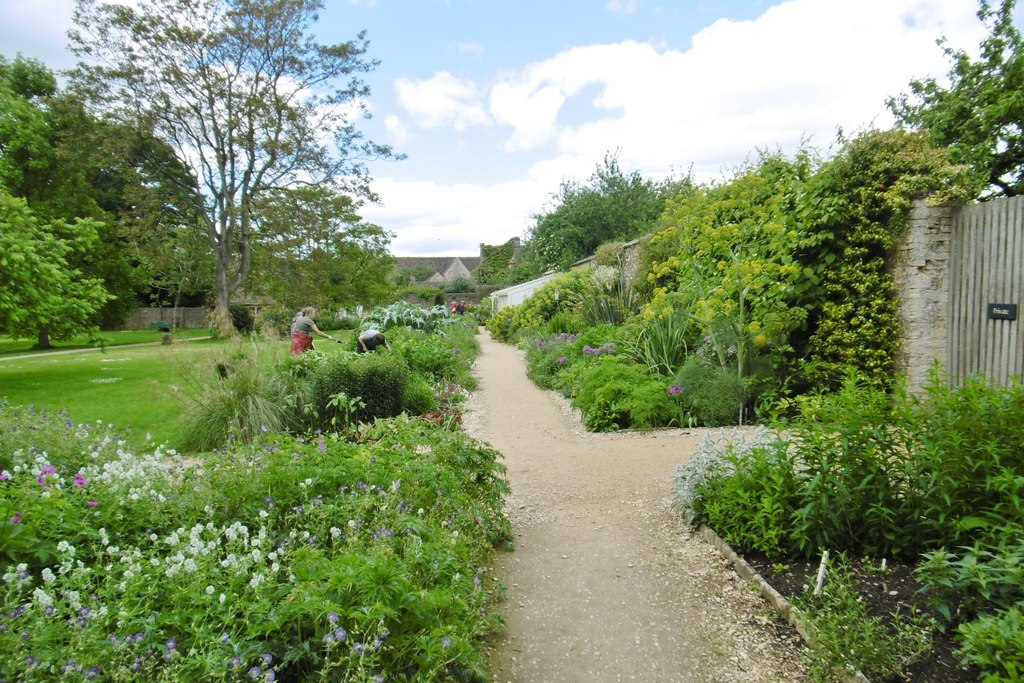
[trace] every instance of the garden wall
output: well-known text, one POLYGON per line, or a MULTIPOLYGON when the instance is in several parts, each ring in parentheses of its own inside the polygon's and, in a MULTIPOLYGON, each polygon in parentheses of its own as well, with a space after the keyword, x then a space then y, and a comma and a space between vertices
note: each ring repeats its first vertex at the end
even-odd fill
POLYGON ((1024 294, 1024 196, 959 207, 947 206, 929 207, 920 201, 914 204, 908 218, 908 230, 892 264, 896 297, 900 304, 902 340, 897 369, 906 375, 909 389, 920 391, 934 362, 938 360, 953 383, 960 384, 967 375, 981 373, 993 383, 1005 384, 1024 373, 1024 335, 1020 331, 1019 307, 1024 294))
POLYGON ((208 326, 208 310, 204 307, 180 307, 176 309, 172 307, 156 308, 139 308, 127 318, 120 329, 148 329, 151 323, 162 321, 175 323, 177 327, 200 328, 208 326))

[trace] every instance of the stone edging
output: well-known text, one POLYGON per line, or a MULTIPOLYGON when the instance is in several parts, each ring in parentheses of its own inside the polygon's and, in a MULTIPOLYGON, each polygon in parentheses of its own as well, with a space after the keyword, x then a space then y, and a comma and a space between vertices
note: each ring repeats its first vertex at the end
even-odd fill
MULTIPOLYGON (((741 578, 755 586, 762 597, 798 632, 805 642, 810 643, 812 639, 806 627, 801 620, 799 611, 783 596, 775 589, 750 565, 740 556, 709 527, 702 525, 697 530, 698 535, 711 545, 727 559, 741 578)), ((843 683, 871 683, 860 671, 836 671, 837 678, 843 683)))

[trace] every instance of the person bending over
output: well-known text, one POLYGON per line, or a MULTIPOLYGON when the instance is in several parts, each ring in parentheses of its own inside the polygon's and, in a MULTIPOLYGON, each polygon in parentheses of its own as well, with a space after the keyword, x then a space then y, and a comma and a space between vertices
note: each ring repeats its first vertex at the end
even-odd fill
POLYGON ((357 353, 364 353, 370 351, 374 351, 380 346, 390 349, 385 337, 380 331, 371 328, 359 334, 357 338, 357 353))

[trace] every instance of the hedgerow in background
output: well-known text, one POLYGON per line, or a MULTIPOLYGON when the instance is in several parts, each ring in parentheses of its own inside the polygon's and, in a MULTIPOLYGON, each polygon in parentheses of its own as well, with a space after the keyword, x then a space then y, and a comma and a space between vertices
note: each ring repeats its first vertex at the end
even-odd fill
POLYGON ((46 557, 3 536, 10 561, 3 567, 0 602, 5 628, 0 629, 0 670, 15 679, 96 678, 115 680, 372 680, 483 680, 487 677, 479 646, 496 622, 487 610, 491 583, 484 569, 493 545, 511 538, 501 505, 507 490, 497 453, 461 433, 434 429, 415 420, 382 421, 362 433, 359 445, 324 437, 310 442, 273 438, 251 446, 233 445, 207 460, 201 471, 185 467, 173 452, 129 453, 113 442, 98 447, 91 434, 63 433, 45 420, 41 431, 31 430, 33 415, 4 408, 0 420, 34 434, 66 440, 3 454, 11 465, 0 482, 0 508, 14 510, 3 528, 16 527, 54 552, 46 557), (51 463, 43 447, 78 456, 51 463))
POLYGON ((900 333, 896 303, 891 295, 893 280, 887 268, 895 241, 905 230, 907 212, 913 199, 927 197, 932 203, 968 201, 977 193, 966 167, 951 164, 948 152, 929 143, 924 133, 893 131, 868 131, 845 143, 837 156, 822 166, 801 197, 796 211, 800 222, 815 232, 817 243, 799 254, 803 269, 816 285, 805 293, 801 302, 810 312, 812 323, 806 344, 798 343, 798 350, 810 361, 803 370, 808 384, 819 389, 837 389, 851 369, 881 387, 891 385, 900 333))

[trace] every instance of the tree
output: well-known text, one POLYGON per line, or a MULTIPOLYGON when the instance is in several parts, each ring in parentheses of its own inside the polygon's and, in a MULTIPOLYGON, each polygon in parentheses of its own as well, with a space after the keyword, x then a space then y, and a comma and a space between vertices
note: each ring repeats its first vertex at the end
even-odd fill
POLYGON ((334 45, 318 44, 309 34, 323 0, 140 0, 128 6, 91 0, 77 0, 74 21, 79 28, 69 33, 74 52, 83 59, 73 76, 76 84, 111 118, 149 131, 168 144, 201 190, 196 195, 196 214, 201 215, 215 259, 215 325, 224 333, 230 333, 229 297, 245 283, 252 263, 261 199, 273 192, 296 186, 324 187, 342 193, 374 200, 365 163, 371 157, 397 158, 389 148, 366 141, 353 122, 366 114, 364 102, 370 91, 357 75, 371 71, 377 62, 363 60, 368 45, 363 32, 354 40, 334 45))
POLYGON ((527 251, 536 255, 546 268, 564 269, 576 260, 591 255, 600 244, 615 240, 629 240, 651 232, 661 214, 667 197, 680 193, 690 186, 690 180, 656 182, 643 178, 638 171, 627 174, 620 169, 616 155, 606 155, 603 166, 599 165, 586 185, 573 180, 563 182, 552 210, 534 217, 536 222, 528 237, 531 249, 527 251))
POLYGON ((886 102, 900 123, 916 128, 926 129, 933 143, 950 148, 953 161, 968 164, 977 175, 981 184, 989 188, 984 198, 1020 195, 1024 190, 1024 58, 1021 35, 1013 23, 1014 0, 1004 0, 997 9, 986 0, 981 0, 978 16, 991 32, 980 44, 980 59, 974 62, 965 52, 948 46, 944 37, 938 41, 944 52, 953 62, 949 75, 950 87, 945 87, 932 78, 910 82, 911 95, 903 94, 886 102))
POLYGON ((268 294, 291 310, 310 305, 324 309, 333 304, 376 304, 394 289, 387 280, 394 262, 388 251, 390 235, 380 227, 363 221, 357 213, 358 203, 325 187, 303 187, 276 192, 266 198, 258 208, 261 219, 253 269, 260 284, 252 287, 254 291, 268 294))
POLYGON ((34 336, 40 330, 40 346, 48 349, 50 339, 64 339, 89 328, 91 318, 109 297, 98 279, 81 277, 81 272, 70 267, 68 260, 72 254, 90 249, 98 237, 96 222, 86 219, 69 226, 62 223, 41 224, 23 200, 14 198, 0 188, 0 330, 16 337, 34 336))
POLYGON ((139 136, 122 126, 105 124, 89 114, 78 97, 58 89, 54 75, 41 62, 19 57, 10 62, 0 56, 0 150, 0 183, 14 196, 24 199, 35 217, 42 223, 73 222, 77 218, 95 218, 99 237, 88 251, 76 251, 69 255, 70 266, 102 281, 105 290, 112 296, 96 314, 96 323, 108 325, 118 322, 138 304, 138 296, 145 283, 138 259, 129 247, 126 223, 144 220, 142 206, 160 207, 168 204, 166 183, 145 173, 143 161, 153 156, 173 171, 173 157, 156 155, 158 145, 152 140, 139 142, 139 136))

